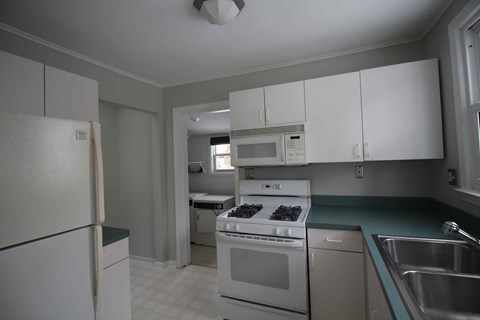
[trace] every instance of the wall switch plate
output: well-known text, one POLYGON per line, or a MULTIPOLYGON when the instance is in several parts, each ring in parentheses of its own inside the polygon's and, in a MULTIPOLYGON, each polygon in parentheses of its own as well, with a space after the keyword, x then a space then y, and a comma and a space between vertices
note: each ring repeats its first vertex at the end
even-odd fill
POLYGON ((355 178, 364 178, 364 166, 355 166, 355 178))
POLYGON ((458 186, 458 182, 457 171, 456 169, 448 169, 448 181, 449 185, 458 186))

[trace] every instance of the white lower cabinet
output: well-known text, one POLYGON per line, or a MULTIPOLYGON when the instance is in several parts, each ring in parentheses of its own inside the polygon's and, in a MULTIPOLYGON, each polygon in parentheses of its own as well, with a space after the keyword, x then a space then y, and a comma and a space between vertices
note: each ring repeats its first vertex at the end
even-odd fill
POLYGON ((128 248, 128 238, 123 239, 118 241, 104 247, 104 279, 103 302, 103 320, 131 320, 130 280, 128 248))
POLYGON ((387 301, 385 297, 379 280, 376 272, 369 252, 366 249, 366 266, 367 300, 367 304, 368 320, 393 320, 387 301))
POLYGON ((365 320, 365 298, 363 242, 361 232, 317 229, 308 229, 309 254, 310 310, 312 320, 328 319, 345 320, 365 320))

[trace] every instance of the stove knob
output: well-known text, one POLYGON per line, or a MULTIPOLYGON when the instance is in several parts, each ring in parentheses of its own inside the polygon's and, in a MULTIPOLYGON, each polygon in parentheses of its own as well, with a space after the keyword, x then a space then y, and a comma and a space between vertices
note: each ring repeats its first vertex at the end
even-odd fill
POLYGON ((232 225, 230 223, 226 223, 225 228, 225 230, 230 231, 232 230, 232 225))
POLYGON ((220 222, 219 225, 218 229, 220 230, 224 230, 225 228, 225 223, 224 222, 220 222))
POLYGON ((289 228, 285 230, 285 235, 290 237, 293 236, 293 230, 289 228))
POLYGON ((273 232, 274 234, 278 236, 281 235, 281 229, 278 227, 274 227, 273 232))
POLYGON ((239 232, 241 228, 239 224, 238 224, 236 225, 235 226, 235 231, 238 232, 239 232))

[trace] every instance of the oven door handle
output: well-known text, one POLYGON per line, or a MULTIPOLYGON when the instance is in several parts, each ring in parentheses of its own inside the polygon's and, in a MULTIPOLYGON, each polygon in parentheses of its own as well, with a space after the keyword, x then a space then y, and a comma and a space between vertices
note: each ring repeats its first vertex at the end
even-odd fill
POLYGON ((258 236, 248 235, 240 236, 237 234, 232 234, 216 232, 216 237, 217 241, 219 240, 231 242, 236 243, 240 243, 260 245, 273 247, 284 248, 304 248, 305 244, 305 241, 300 239, 284 239, 287 241, 282 241, 264 240, 267 239, 276 239, 271 237, 258 236))

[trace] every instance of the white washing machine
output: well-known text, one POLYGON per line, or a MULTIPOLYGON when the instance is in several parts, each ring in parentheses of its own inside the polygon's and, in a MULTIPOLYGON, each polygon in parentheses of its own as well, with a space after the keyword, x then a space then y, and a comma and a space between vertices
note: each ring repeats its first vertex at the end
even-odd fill
POLYGON ((193 200, 200 197, 207 195, 207 193, 189 193, 189 203, 190 223, 190 242, 193 243, 195 242, 196 226, 196 217, 193 206, 193 200))
POLYGON ((196 217, 196 226, 195 243, 198 244, 207 246, 216 247, 215 233, 216 229, 216 220, 217 216, 235 206, 235 200, 234 196, 216 195, 206 195, 193 199, 193 204, 196 217))

